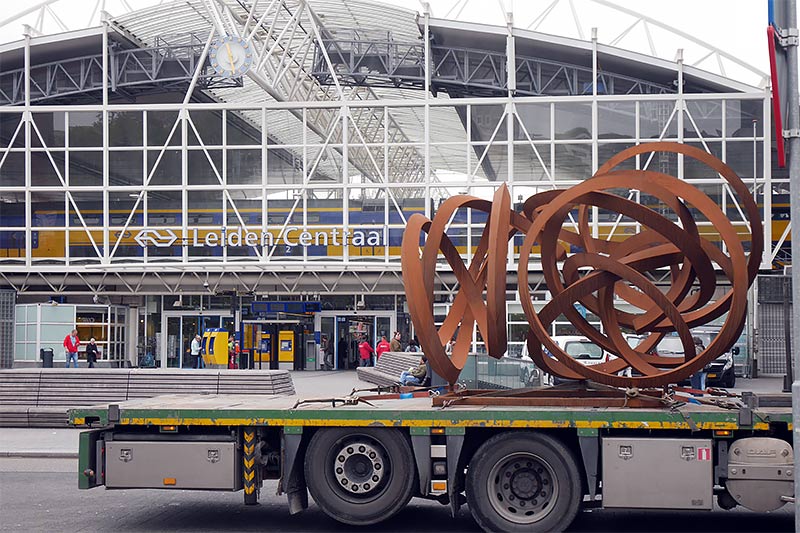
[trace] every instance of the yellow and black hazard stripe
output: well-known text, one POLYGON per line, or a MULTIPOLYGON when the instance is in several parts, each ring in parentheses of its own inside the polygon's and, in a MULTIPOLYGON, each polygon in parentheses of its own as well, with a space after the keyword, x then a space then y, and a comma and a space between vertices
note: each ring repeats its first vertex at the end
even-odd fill
POLYGON ((251 505, 257 504, 258 500, 258 483, 259 481, 257 473, 256 456, 256 447, 257 441, 255 429, 243 429, 243 467, 242 471, 244 491, 244 504, 251 505))

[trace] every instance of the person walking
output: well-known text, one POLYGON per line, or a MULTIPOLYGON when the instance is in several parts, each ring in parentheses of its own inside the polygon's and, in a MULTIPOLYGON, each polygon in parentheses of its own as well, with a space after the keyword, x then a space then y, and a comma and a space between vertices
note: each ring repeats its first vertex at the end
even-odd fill
POLYGON ((396 331, 390 343, 390 352, 402 352, 401 337, 401 333, 398 331, 396 331))
POLYGON ((374 352, 374 350, 369 343, 366 337, 367 336, 363 336, 358 346, 359 353, 360 357, 360 366, 364 367, 371 366, 371 357, 374 352))
MULTIPOLYGON (((706 381, 707 373, 700 369, 699 371, 694 373, 690 378, 691 388, 698 390, 705 391, 706 387, 706 381)), ((700 337, 695 336, 693 339, 696 354, 698 354, 705 350, 705 347, 700 337)), ((695 394, 696 396, 700 396, 700 394, 695 394)))
POLYGON ((391 346, 387 339, 385 335, 383 335, 380 342, 376 345, 376 360, 380 359, 381 355, 391 349, 391 346))
POLYGON ((343 333, 342 333, 337 345, 338 369, 349 369, 348 347, 348 343, 343 333))
POLYGON ((88 368, 94 368, 98 358, 98 349, 95 338, 90 338, 89 343, 86 348, 86 355, 88 366, 88 368))
POLYGON ((452 356, 453 351, 455 344, 455 339, 451 338, 447 343, 445 346, 445 351, 446 355, 451 356, 452 356))
POLYGON ((236 368, 235 363, 236 360, 235 355, 235 345, 234 340, 232 334, 229 338, 228 347, 228 369, 232 369, 236 368))
POLYGON ((193 362, 193 368, 200 369, 205 367, 204 363, 200 354, 201 341, 201 337, 198 333, 192 341, 190 347, 190 352, 193 362))
POLYGON ((420 351, 419 346, 416 340, 415 339, 411 339, 406 349, 406 352, 416 353, 420 351))
POLYGON ((74 362, 74 368, 78 368, 78 348, 80 344, 80 340, 78 337, 78 333, 77 329, 74 329, 64 338, 63 345, 65 349, 66 361, 65 367, 69 368, 71 362, 74 362))

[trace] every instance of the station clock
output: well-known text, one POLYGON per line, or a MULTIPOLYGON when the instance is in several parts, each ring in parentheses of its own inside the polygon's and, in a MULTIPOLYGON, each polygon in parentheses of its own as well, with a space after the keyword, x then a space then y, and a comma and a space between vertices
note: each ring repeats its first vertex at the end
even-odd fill
POLYGON ((235 36, 227 35, 217 39, 213 42, 209 52, 209 58, 211 65, 219 76, 227 78, 239 77, 245 74, 251 66, 253 61, 252 47, 246 40, 235 36))

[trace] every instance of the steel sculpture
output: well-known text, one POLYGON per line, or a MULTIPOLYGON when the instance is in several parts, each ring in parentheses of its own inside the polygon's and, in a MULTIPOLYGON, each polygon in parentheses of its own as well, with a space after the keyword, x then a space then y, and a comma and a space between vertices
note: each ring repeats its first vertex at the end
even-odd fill
POLYGON ((431 220, 418 213, 410 218, 402 241, 402 271, 411 319, 432 369, 450 383, 455 383, 466 361, 475 324, 484 341, 489 355, 499 359, 507 352, 506 293, 509 241, 518 232, 525 236, 520 248, 517 279, 520 299, 530 327, 527 339, 529 354, 539 368, 563 378, 592 381, 618 387, 656 387, 683 380, 731 348, 743 330, 748 288, 755 278, 763 248, 762 224, 756 203, 746 185, 725 163, 700 149, 678 143, 656 142, 628 148, 607 161, 592 178, 568 189, 546 191, 527 198, 521 213, 512 210, 510 195, 504 184, 496 192, 491 202, 463 194, 444 201, 431 220), (687 182, 661 172, 620 168, 632 158, 654 152, 668 152, 694 159, 725 179, 737 199, 750 226, 749 255, 745 254, 741 233, 711 198, 687 182), (585 366, 564 352, 549 336, 549 327, 562 314, 586 337, 617 358, 592 366, 585 366), (455 211, 464 208, 487 212, 488 219, 468 267, 445 230, 455 211), (451 267, 460 285, 449 314, 437 329, 433 315, 434 275, 440 253, 451 267), (592 236, 588 212, 595 207, 638 222, 642 231, 616 242, 592 236), (529 288, 529 262, 534 246, 539 246, 543 275, 553 299, 536 312, 529 288), (696 353, 690 329, 724 316, 724 322, 717 336, 702 352, 696 353), (612 192, 637 190, 656 199, 671 210, 671 218, 612 192), (660 356, 653 351, 665 334, 675 332, 684 344, 683 357, 660 356), (725 246, 720 248, 699 233, 695 212, 709 221, 725 246), (669 269, 670 288, 663 292, 644 273, 669 269), (602 321, 603 333, 590 324, 575 307, 578 302, 602 321), (637 347, 629 347, 621 328, 648 335, 637 347), (564 226, 566 219, 577 209, 576 232, 564 226), (639 312, 626 312, 615 307, 614 301, 625 301, 639 312), (729 281, 724 291, 717 291, 717 270, 729 281), (457 339, 449 355, 444 347, 453 336, 457 339))

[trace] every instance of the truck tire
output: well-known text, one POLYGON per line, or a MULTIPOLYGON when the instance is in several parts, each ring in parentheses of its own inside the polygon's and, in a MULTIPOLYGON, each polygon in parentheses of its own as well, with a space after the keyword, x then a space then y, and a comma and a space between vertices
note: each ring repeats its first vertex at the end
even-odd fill
POLYGON ((582 499, 582 486, 577 464, 571 451, 558 441, 548 436, 532 432, 506 432, 489 439, 477 450, 469 462, 466 483, 467 502, 474 518, 483 531, 531 532, 536 531, 561 531, 568 527, 575 517, 582 499))
POLYGON ((729 373, 725 377, 723 383, 723 387, 728 388, 735 388, 736 378, 735 372, 732 367, 729 373))
POLYGON ((411 498, 416 482, 416 472, 414 457, 408 440, 400 430, 388 428, 324 428, 317 431, 311 440, 307 449, 305 463, 305 477, 308 488, 314 500, 327 515, 342 523, 359 526, 371 525, 391 517, 401 510, 411 498))

